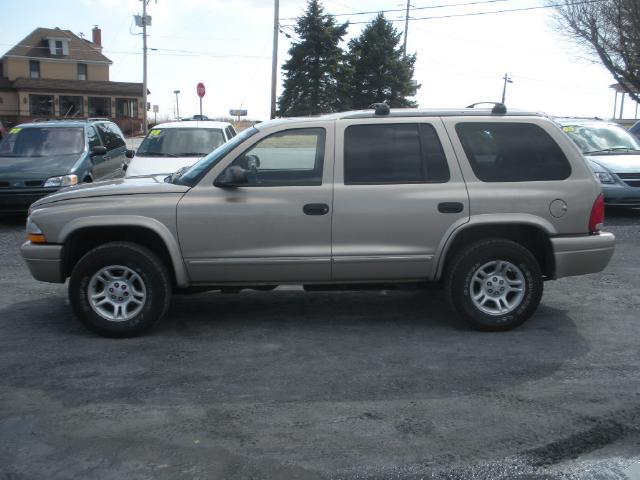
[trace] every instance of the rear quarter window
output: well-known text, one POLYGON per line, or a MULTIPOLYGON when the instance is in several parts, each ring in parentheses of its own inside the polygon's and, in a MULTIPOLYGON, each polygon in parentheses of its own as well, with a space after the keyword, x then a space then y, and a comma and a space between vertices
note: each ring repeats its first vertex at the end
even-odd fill
POLYGON ((456 130, 470 164, 477 178, 484 182, 558 181, 568 178, 571 173, 571 166, 563 151, 547 132, 539 126, 531 123, 463 122, 456 125, 456 130))

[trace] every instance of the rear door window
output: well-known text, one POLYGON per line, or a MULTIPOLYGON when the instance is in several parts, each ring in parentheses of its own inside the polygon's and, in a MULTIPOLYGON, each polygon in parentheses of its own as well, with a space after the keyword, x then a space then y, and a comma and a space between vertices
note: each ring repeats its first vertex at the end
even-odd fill
POLYGON ((344 172, 345 184, 390 184, 447 182, 450 175, 445 155, 434 127, 428 124, 417 124, 403 123, 401 124, 366 124, 349 126, 345 131, 344 172))
POLYGON ((470 164, 477 178, 484 182, 512 182, 564 180, 571 175, 571 166, 563 151, 547 132, 537 125, 528 123, 484 122, 464 122, 456 124, 456 130, 470 164))

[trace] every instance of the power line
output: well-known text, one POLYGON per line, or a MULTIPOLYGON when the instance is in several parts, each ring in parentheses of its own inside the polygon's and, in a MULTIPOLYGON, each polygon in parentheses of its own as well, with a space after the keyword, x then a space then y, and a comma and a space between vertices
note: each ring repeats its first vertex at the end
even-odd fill
MULTIPOLYGON (((477 5, 511 1, 512 0, 479 0, 470 2, 450 4, 446 5, 443 4, 439 5, 424 6, 420 7, 411 6, 410 10, 424 10, 465 6, 477 5)), ((366 11, 354 12, 331 14, 334 17, 363 15, 383 13, 405 12, 404 7, 399 9, 387 9, 372 11, 366 11)), ((287 18, 282 18, 279 20, 296 20, 296 17, 289 17, 287 18)))
MULTIPOLYGON (((528 7, 523 7, 497 10, 445 15, 421 17, 410 17, 409 21, 444 19, 476 16, 507 13, 527 11, 538 10, 558 7, 563 6, 571 6, 585 4, 602 2, 607 0, 583 0, 581 1, 576 1, 568 4, 562 3, 551 4, 528 7)), ((371 21, 358 21, 356 22, 349 22, 350 25, 367 24, 371 21)), ((390 22, 404 22, 405 18, 399 18, 397 19, 386 19, 390 22)), ((281 25, 284 27, 293 25, 281 25)))

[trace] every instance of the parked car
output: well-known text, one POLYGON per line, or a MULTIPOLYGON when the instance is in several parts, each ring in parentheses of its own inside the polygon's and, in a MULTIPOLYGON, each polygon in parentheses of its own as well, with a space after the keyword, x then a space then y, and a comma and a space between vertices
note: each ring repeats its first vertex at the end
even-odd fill
POLYGON ((151 129, 141 144, 132 160, 122 166, 126 177, 156 174, 163 174, 167 175, 183 167, 191 165, 236 135, 235 130, 231 124, 226 122, 206 121, 193 121, 189 122, 173 122, 160 124, 151 129))
POLYGON ((600 231, 605 217, 601 188, 573 142, 546 116, 526 112, 500 113, 501 109, 423 110, 368 110, 315 117, 273 120, 245 130, 191 167, 164 178, 140 177, 72 187, 34 203, 27 224, 28 241, 20 249, 35 279, 60 283, 69 278, 69 299, 74 312, 87 327, 102 335, 118 337, 142 334, 167 313, 173 289, 268 289, 281 284, 302 283, 307 290, 400 287, 407 285, 443 284, 454 312, 480 330, 506 330, 518 326, 534 313, 542 297, 544 280, 602 271, 614 252, 614 235, 600 231))
POLYGON ((586 157, 591 168, 602 187, 607 205, 618 206, 640 206, 640 141, 625 129, 617 124, 595 119, 559 118, 555 120, 561 125, 563 130, 577 145, 586 157))
POLYGON ((63 187, 110 177, 118 173, 127 153, 124 137, 116 124, 108 121, 50 121, 22 124, 10 129, 7 135, 0 143, 0 211, 25 213, 31 203, 63 187))

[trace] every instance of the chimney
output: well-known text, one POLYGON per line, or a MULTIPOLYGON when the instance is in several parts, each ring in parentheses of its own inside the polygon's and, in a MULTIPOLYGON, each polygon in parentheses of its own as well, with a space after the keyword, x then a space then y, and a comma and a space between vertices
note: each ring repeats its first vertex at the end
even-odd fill
POLYGON ((92 30, 92 42, 101 48, 102 47, 101 38, 101 30, 98 25, 95 25, 92 30))

